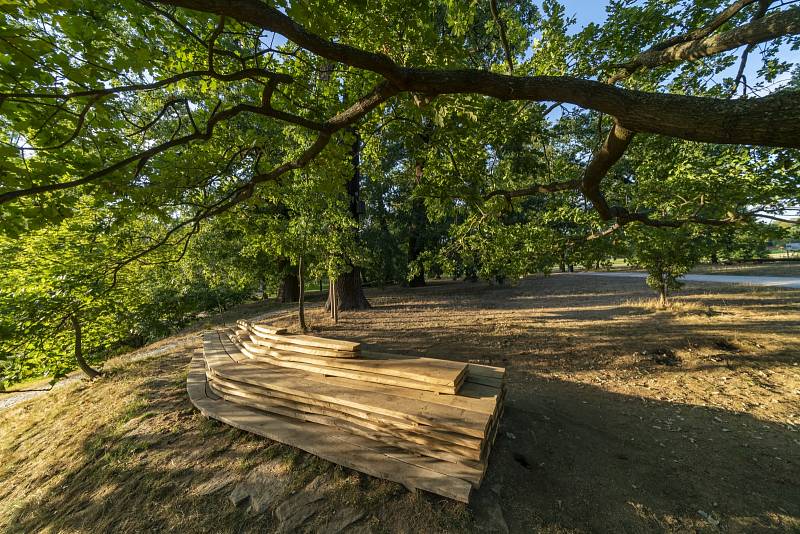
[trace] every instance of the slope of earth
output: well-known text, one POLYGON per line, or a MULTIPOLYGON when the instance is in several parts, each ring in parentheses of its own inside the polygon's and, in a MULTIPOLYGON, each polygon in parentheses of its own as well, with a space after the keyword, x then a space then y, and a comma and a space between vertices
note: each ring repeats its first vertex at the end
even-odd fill
POLYGON ((113 531, 254 532, 258 531, 463 532, 483 530, 522 532, 752 532, 800 528, 800 290, 689 285, 668 311, 654 309, 642 279, 556 276, 529 278, 510 288, 438 281, 427 288, 372 290, 373 310, 343 313, 335 326, 317 306, 308 313, 316 334, 357 340, 388 350, 506 366, 509 370, 509 402, 485 483, 468 507, 342 469, 295 450, 202 418, 189 404, 184 385, 187 364, 201 343, 196 333, 170 340, 175 349, 138 361, 117 360, 97 383, 75 382, 0 412, 0 531, 113 531))

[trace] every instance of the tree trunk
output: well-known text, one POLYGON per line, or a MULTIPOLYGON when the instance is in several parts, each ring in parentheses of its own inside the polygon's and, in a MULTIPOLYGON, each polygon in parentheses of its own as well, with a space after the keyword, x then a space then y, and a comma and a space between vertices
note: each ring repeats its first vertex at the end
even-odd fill
MULTIPOLYGON (((409 228, 408 255, 408 262, 409 266, 415 262, 424 250, 424 236, 423 234, 427 217, 426 211, 424 203, 420 198, 412 198, 411 217, 409 228)), ((417 271, 409 281, 409 287, 422 287, 426 285, 424 267, 419 265, 417 271)), ((422 178, 423 172, 423 161, 417 160, 415 167, 415 173, 416 183, 419 184, 422 178)))
MULTIPOLYGON (((360 268, 352 264, 351 271, 340 275, 335 281, 335 286, 337 305, 337 310, 367 309, 371 307, 364 294, 362 285, 360 268)), ((357 223, 359 219, 361 209, 360 192, 360 153, 361 147, 358 132, 354 132, 355 136, 351 154, 354 172, 347 184, 347 190, 351 215, 357 223)), ((331 311, 330 292, 325 306, 326 310, 331 311)), ((355 234, 357 239, 358 228, 356 224, 355 234)))
POLYGON ((712 265, 717 265, 719 262, 718 255, 715 249, 711 254, 710 261, 712 265))
POLYGON ((300 328, 304 333, 308 330, 305 319, 304 308, 304 294, 305 292, 303 267, 303 258, 300 256, 299 262, 297 279, 298 277, 299 295, 298 302, 299 324, 300 328))
MULTIPOLYGON (((360 267, 354 266, 350 272, 341 275, 337 277, 333 286, 337 303, 337 310, 346 310, 369 309, 370 305, 364 294, 362 285, 360 267)), ((330 291, 325 307, 326 311, 331 311, 331 293, 330 291)))
POLYGON ((80 321, 76 314, 72 314, 70 318, 74 329, 75 346, 74 353, 77 364, 81 371, 90 379, 96 378, 101 375, 97 370, 93 369, 86 361, 83 356, 82 349, 82 333, 80 321))
POLYGON ((298 302, 300 297, 300 286, 297 274, 293 272, 285 272, 278 291, 277 300, 282 303, 298 302))
POLYGON ((662 282, 659 287, 659 306, 662 308, 666 308, 668 305, 668 289, 666 283, 662 282))

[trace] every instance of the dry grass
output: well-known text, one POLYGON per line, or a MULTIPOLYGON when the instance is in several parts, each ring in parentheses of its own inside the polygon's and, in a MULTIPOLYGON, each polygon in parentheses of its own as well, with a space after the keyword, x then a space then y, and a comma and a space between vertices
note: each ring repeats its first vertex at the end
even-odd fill
POLYGON ((796 277, 800 276, 800 261, 793 262, 753 264, 719 265, 705 265, 699 266, 692 270, 692 273, 699 274, 749 275, 752 276, 783 276, 796 277))
MULTIPOLYGON (((642 280, 560 275, 527 279, 511 289, 478 284, 439 283, 427 288, 371 290, 372 311, 344 313, 336 326, 314 305, 308 314, 318 333, 362 340, 384 349, 502 365, 509 368, 509 401, 487 479, 478 497, 496 495, 512 532, 785 531, 800 530, 800 355, 800 291, 688 284, 668 310, 652 309, 652 296, 642 280)), ((151 359, 130 363, 120 360, 109 366, 110 375, 95 384, 76 383, 0 413, 0 530, 22 532, 178 530, 184 532, 269 532, 276 526, 269 513, 253 516, 227 502, 229 489, 254 468, 274 461, 289 480, 287 492, 300 487, 320 473, 330 473, 336 489, 328 498, 336 506, 355 506, 367 512, 367 522, 375 532, 463 532, 475 529, 473 517, 481 512, 444 499, 408 493, 402 487, 339 468, 303 453, 204 419, 187 402, 183 381, 191 352, 199 349, 199 337, 188 336, 183 345, 151 359)))
POLYGON ((669 300, 666 306, 662 306, 658 298, 640 298, 638 299, 629 299, 622 302, 623 306, 640 309, 647 312, 666 312, 676 314, 697 314, 710 316, 717 313, 712 307, 707 305, 702 302, 673 298, 669 300))
MULTIPOLYGON (((390 531, 379 526, 401 520, 415 530, 431 524, 438 531, 462 531, 469 518, 465 506, 442 499, 429 499, 409 493, 397 484, 368 477, 294 449, 202 417, 190 404, 185 391, 186 369, 193 353, 202 350, 199 334, 183 335, 172 349, 155 357, 131 362, 119 358, 107 363, 104 377, 94 382, 75 381, 46 395, 0 412, 0 532, 124 532, 163 531, 198 532, 258 532, 275 530, 277 524, 270 514, 251 515, 242 507, 235 507, 226 499, 232 488, 257 467, 269 463, 287 478, 286 497, 322 474, 330 475, 327 498, 334 510, 351 505, 374 513, 365 521, 375 532, 390 531)), ((156 345, 171 345, 172 340, 165 340, 156 345)))

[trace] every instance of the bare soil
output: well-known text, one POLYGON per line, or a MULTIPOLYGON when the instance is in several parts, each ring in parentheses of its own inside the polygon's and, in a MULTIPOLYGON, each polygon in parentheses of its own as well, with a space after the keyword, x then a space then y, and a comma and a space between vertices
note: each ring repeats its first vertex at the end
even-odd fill
MULTIPOLYGON (((468 532, 506 525, 511 532, 800 532, 800 291, 688 284, 669 311, 656 309, 643 280, 556 275, 528 278, 512 287, 439 281, 426 288, 370 290, 371 310, 342 313, 336 326, 313 304, 308 316, 317 333, 358 340, 389 350, 506 366, 510 377, 506 412, 485 483, 469 507, 339 468, 301 452, 202 418, 191 406, 183 389, 188 361, 201 346, 196 332, 168 340, 176 348, 141 361, 119 361, 107 367, 107 376, 91 385, 80 381, 0 412, 0 530, 18 532, 179 530, 185 532, 257 532, 277 529, 272 513, 253 514, 228 502, 231 487, 265 462, 283 461, 292 492, 322 473, 330 475, 336 489, 328 497, 331 507, 353 507, 366 513, 359 526, 373 532, 468 532), (487 520, 487 511, 500 507, 502 519, 487 520)), ((309 521, 307 531, 321 531, 324 518, 309 521)), ((291 318, 276 320, 293 326, 291 318)))

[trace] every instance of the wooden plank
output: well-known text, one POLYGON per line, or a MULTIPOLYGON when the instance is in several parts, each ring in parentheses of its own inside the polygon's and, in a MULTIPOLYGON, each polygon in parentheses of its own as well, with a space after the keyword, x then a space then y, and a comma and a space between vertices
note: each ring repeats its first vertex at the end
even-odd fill
MULTIPOLYGON (((381 384, 375 384, 370 386, 373 390, 395 395, 476 412, 487 415, 491 415, 495 413, 497 405, 497 400, 501 390, 497 388, 471 383, 468 376, 463 385, 459 387, 457 395, 441 395, 427 391, 381 384)), ((358 387, 359 383, 354 384, 352 380, 338 377, 325 377, 326 382, 347 387, 358 387)))
POLYGON ((253 323, 246 321, 242 320, 238 320, 237 325, 241 328, 246 329, 250 328, 259 333, 263 333, 276 335, 281 334, 287 334, 287 328, 273 327, 268 325, 257 323, 253 323))
POLYGON ((293 394, 264 388, 238 379, 228 374, 211 371, 208 378, 229 384, 239 389, 248 389, 263 396, 318 407, 324 410, 333 410, 339 413, 343 413, 358 420, 363 420, 388 431, 411 432, 415 435, 426 438, 430 445, 450 444, 450 450, 458 453, 473 460, 480 460, 482 449, 485 445, 485 441, 479 438, 415 423, 407 420, 386 415, 377 416, 371 411, 338 404, 334 402, 322 401, 314 398, 298 396, 293 394))
POLYGON ((426 456, 442 460, 432 469, 449 476, 456 476, 477 485, 483 477, 485 463, 473 461, 442 449, 437 449, 427 445, 407 441, 401 436, 387 433, 381 429, 365 426, 363 421, 352 421, 330 413, 319 413, 305 409, 300 403, 295 404, 263 396, 240 389, 229 387, 227 383, 212 379, 208 385, 226 400, 284 416, 342 429, 401 449, 405 449, 421 456, 426 456))
POLYGON ((331 349, 312 347, 286 342, 281 342, 270 339, 260 334, 249 331, 249 335, 252 342, 260 346, 286 351, 317 356, 326 357, 333 359, 338 359, 349 360, 359 358, 360 352, 348 352, 331 349))
MULTIPOLYGON (((307 397, 372 411, 377 414, 394 416, 421 424, 480 438, 485 436, 490 419, 487 415, 439 404, 429 403, 376 391, 370 387, 351 380, 353 387, 344 387, 327 381, 319 375, 271 366, 241 363, 218 365, 220 373, 232 374, 231 378, 263 387, 285 392, 301 397, 307 397)), ((223 346, 230 352, 238 350, 228 341, 221 339, 223 346)))
POLYGON ((254 387, 263 395, 319 406, 347 413, 360 418, 371 421, 383 427, 401 430, 406 430, 429 436, 433 439, 480 451, 484 443, 483 438, 469 435, 450 429, 442 428, 418 423, 405 418, 382 414, 376 415, 373 408, 364 408, 340 403, 336 399, 328 398, 322 400, 313 396, 308 396, 291 391, 280 385, 279 389, 266 387, 262 383, 255 383, 246 376, 242 376, 234 370, 222 368, 218 364, 208 374, 209 378, 241 383, 254 387))
MULTIPOLYGON (((272 365, 301 370, 326 376, 333 376, 347 378, 359 381, 391 385, 446 394, 455 394, 460 386, 461 382, 448 386, 416 381, 389 375, 385 375, 344 368, 330 367, 322 367, 318 365, 303 363, 287 357, 288 352, 256 346, 251 343, 232 336, 231 340, 243 354, 257 361, 263 361, 272 365)), ((460 380, 464 380, 463 374, 460 380)))
POLYGON ((285 344, 254 339, 247 330, 239 330, 235 333, 244 341, 249 340, 253 343, 262 347, 278 349, 285 352, 279 354, 281 359, 329 367, 333 367, 363 371, 406 378, 412 380, 444 385, 453 385, 459 382, 468 367, 466 363, 422 357, 382 353, 362 350, 358 357, 353 359, 343 358, 332 358, 310 354, 298 354, 285 344))
MULTIPOLYGON (((385 415, 382 415, 375 420, 380 424, 418 432, 428 433, 432 438, 471 448, 479 448, 483 453, 485 446, 485 442, 468 441, 467 437, 456 432, 448 432, 428 426, 421 426, 416 423, 385 415)), ((333 409, 346 411, 357 417, 366 418, 376 418, 372 410, 360 410, 350 407, 346 407, 328 402, 323 402, 272 391, 264 390, 262 386, 257 386, 260 393, 276 396, 282 396, 291 400, 299 400, 303 402, 316 404, 333 409)), ((493 409, 487 412, 490 418, 490 429, 497 418, 496 413, 498 405, 505 394, 505 390, 498 390, 484 386, 465 384, 464 391, 468 391, 473 387, 484 392, 488 391, 495 392, 493 409)), ((236 350, 229 347, 233 360, 226 353, 220 358, 215 352, 210 356, 220 363, 230 363, 235 360, 249 361, 236 350)), ((336 381, 341 385, 353 387, 353 381, 346 379, 340 379, 329 377, 322 378, 317 374, 317 379, 327 382, 336 381)), ((387 389, 406 393, 410 390, 404 388, 392 388, 380 385, 380 389, 387 389)), ((460 398, 432 394, 428 394, 429 398, 435 399, 446 398, 460 398)), ((224 339, 224 335, 219 341, 218 345, 221 345, 224 339)), ((481 453, 480 460, 486 457, 481 453)), ((356 383, 357 387, 362 385, 356 383)))
POLYGON ((273 390, 269 390, 230 378, 213 371, 208 378, 238 391, 245 392, 289 404, 299 409, 342 418, 377 431, 384 431, 406 437, 414 442, 449 451, 471 460, 480 460, 485 443, 482 439, 415 424, 399 418, 393 418, 385 415, 377 418, 369 412, 305 397, 299 397, 273 390))
POLYGON ((282 343, 289 343, 309 347, 314 347, 326 349, 344 353, 341 357, 357 357, 357 355, 353 356, 346 354, 360 351, 360 342, 354 342, 297 334, 288 334, 282 335, 263 332, 253 332, 251 324, 251 333, 253 333, 258 337, 282 343))
MULTIPOLYGON (((350 435, 312 423, 302 423, 277 415, 270 415, 222 400, 211 400, 202 387, 189 389, 190 400, 203 414, 233 426, 304 450, 327 460, 367 474, 401 483, 411 490, 418 489, 428 491, 463 502, 468 502, 472 486, 468 481, 449 476, 390 457, 382 452, 387 446, 360 437, 360 444, 350 435)), ((202 358, 196 355, 199 366, 203 366, 202 358)), ((194 361, 192 367, 198 366, 194 361)))
MULTIPOLYGON (((505 394, 505 389, 498 389, 485 386, 466 383, 461 388, 461 394, 457 395, 439 395, 434 393, 419 391, 403 387, 388 386, 381 384, 371 384, 369 389, 381 391, 386 393, 459 408, 489 416, 490 420, 496 415, 497 407, 505 394), (473 399, 461 395, 472 395, 473 399), (476 402, 479 409, 474 411, 476 402), (491 395, 483 398, 482 395, 491 395)), ((219 363, 229 363, 233 361, 254 363, 259 366, 258 360, 252 360, 231 346, 231 342, 225 341, 228 349, 221 358, 215 353, 210 353, 210 357, 219 363)), ((305 379, 351 388, 361 388, 365 385, 351 379, 318 375, 307 375, 305 379)), ((440 439, 468 447, 476 447, 457 432, 451 432, 446 430, 427 427, 427 432, 437 434, 440 439)), ((371 410, 363 410, 357 411, 351 407, 346 409, 361 417, 375 417, 371 410)), ((396 426, 414 429, 414 427, 398 425, 397 421, 391 421, 390 417, 384 414, 380 416, 380 421, 390 421, 396 426)), ((226 334, 218 332, 220 349, 226 334)), ((406 425, 410 424, 418 427, 417 423, 406 421, 406 425)), ((335 409, 343 409, 339 405, 335 409)), ((325 404, 333 406, 330 402, 325 404)), ((289 396, 286 398, 298 398, 289 396)))
POLYGON ((467 363, 469 374, 474 377, 483 377, 502 380, 505 379, 506 372, 505 368, 472 363, 467 363))
POLYGON ((471 370, 468 370, 467 381, 474 384, 478 384, 498 389, 499 390, 503 388, 505 383, 505 379, 501 378, 492 377, 479 375, 474 375, 471 370))
POLYGON ((503 413, 504 407, 500 405, 496 419, 484 449, 484 454, 482 458, 484 469, 482 476, 474 486, 477 490, 482 483, 489 465, 489 459, 499 430, 501 417, 503 413))

